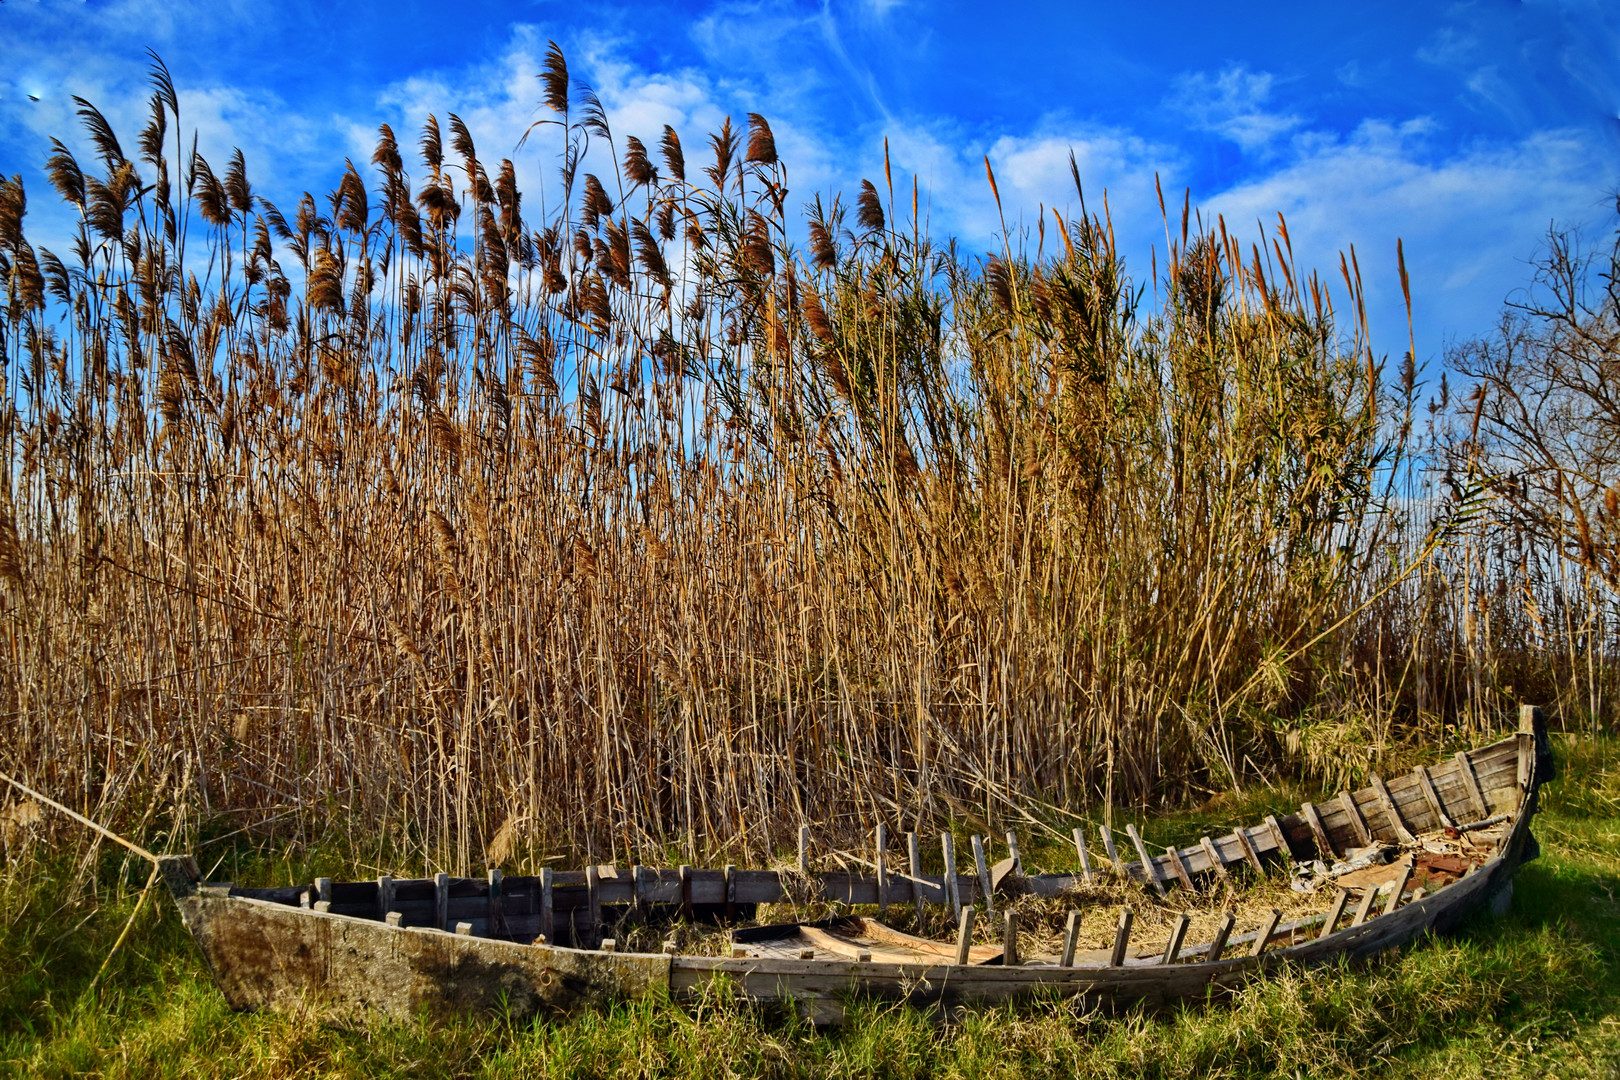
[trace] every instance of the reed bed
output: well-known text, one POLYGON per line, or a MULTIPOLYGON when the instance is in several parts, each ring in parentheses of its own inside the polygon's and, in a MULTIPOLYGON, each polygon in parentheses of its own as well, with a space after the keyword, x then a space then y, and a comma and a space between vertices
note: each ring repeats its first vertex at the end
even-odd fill
POLYGON ((1205 798, 1279 773, 1352 777, 1413 740, 1477 737, 1521 696, 1594 717, 1609 670, 1579 650, 1604 640, 1599 601, 1560 584, 1570 565, 1492 517, 1484 483, 1434 464, 1470 437, 1465 410, 1372 354, 1354 252, 1330 280, 1294 264, 1285 224, 1250 248, 1185 204, 1167 207, 1168 248, 1128 271, 1103 202, 973 257, 923 231, 915 181, 893 176, 795 208, 767 120, 754 115, 699 142, 620 135, 553 46, 540 88, 545 112, 517 155, 546 179, 525 196, 514 161, 483 158, 459 117, 427 118, 414 148, 383 126, 369 168, 347 164, 337 187, 284 213, 252 188, 241 153, 217 170, 196 153, 162 64, 133 157, 93 105, 82 105, 89 156, 56 142, 47 173, 79 221, 66 255, 29 244, 21 178, 0 182, 4 415, 0 417, 0 767, 158 844, 236 828, 363 831, 452 870, 574 851, 593 859, 765 855, 789 846, 801 820, 851 845, 880 819, 912 828, 1205 798))

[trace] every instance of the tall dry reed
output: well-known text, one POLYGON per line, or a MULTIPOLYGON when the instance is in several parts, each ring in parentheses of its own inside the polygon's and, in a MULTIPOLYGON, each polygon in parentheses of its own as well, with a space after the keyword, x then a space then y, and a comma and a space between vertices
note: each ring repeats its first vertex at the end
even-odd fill
POLYGON ((769 852, 806 820, 847 839, 882 819, 915 827, 950 816, 996 821, 1068 807, 1198 797, 1288 771, 1351 776, 1406 739, 1480 735, 1514 694, 1551 692, 1561 629, 1520 602, 1560 565, 1482 523, 1479 485, 1428 471, 1454 414, 1371 354, 1353 256, 1329 282, 1295 265, 1286 229, 1250 248, 1182 205, 1160 273, 1130 276, 1105 209, 1044 223, 1037 255, 1014 243, 982 259, 937 246, 918 224, 916 184, 864 183, 854 202, 816 197, 796 219, 769 125, 756 115, 697 144, 620 136, 553 46, 541 88, 549 116, 526 140, 559 188, 524 199, 513 162, 484 160, 460 118, 428 119, 413 153, 384 125, 368 173, 348 165, 336 189, 284 213, 252 189, 240 152, 219 172, 187 147, 176 93, 161 66, 133 158, 94 106, 80 109, 95 158, 86 168, 59 142, 47 169, 80 221, 66 257, 26 241, 21 179, 0 187, 5 377, 0 512, 0 758, 5 768, 127 827, 187 844, 202 823, 350 824, 455 867, 569 847, 598 858, 769 852), (606 149, 618 174, 584 172, 606 149))

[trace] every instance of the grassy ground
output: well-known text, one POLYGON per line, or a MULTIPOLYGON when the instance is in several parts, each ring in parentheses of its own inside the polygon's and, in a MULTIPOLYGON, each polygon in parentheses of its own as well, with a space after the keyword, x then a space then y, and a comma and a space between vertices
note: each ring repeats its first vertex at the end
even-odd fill
MULTIPOLYGON (((48 863, 6 877, 0 919, 0 1071, 7 1075, 59 1077, 275 1076, 574 1077, 692 1076, 1009 1077, 1064 1075, 1108 1077, 1391 1077, 1620 1076, 1620 745, 1620 740, 1559 744, 1560 774, 1536 822, 1544 857, 1521 870, 1511 914, 1359 968, 1329 967, 1256 984, 1229 1001, 1146 1014, 1138 1010, 1105 1016, 1062 1001, 970 1013, 949 1024, 915 1009, 867 1004, 841 1032, 818 1033, 790 1019, 720 999, 691 1010, 648 1001, 558 1021, 516 1024, 493 1018, 352 1028, 309 1016, 237 1015, 226 1009, 167 901, 142 916, 98 983, 93 980, 129 915, 134 899, 114 900, 112 887, 73 900, 56 885, 72 867, 48 863)), ((1167 834, 1201 825, 1198 814, 1154 824, 1167 834)), ((117 876, 111 861, 102 882, 117 876)))

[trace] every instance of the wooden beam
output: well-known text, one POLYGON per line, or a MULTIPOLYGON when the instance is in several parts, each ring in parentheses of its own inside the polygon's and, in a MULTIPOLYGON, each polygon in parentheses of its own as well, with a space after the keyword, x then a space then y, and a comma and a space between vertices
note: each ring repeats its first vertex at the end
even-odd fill
POLYGON ((1208 963, 1220 960, 1224 951, 1226 944, 1235 925, 1235 917, 1230 911, 1223 915, 1222 920, 1204 958, 1208 963))
POLYGON ((955 961, 957 965, 965 965, 969 963, 972 938, 972 930, 976 909, 969 907, 962 910, 958 918, 958 929, 955 961))
POLYGON ((806 824, 801 824, 799 831, 798 846, 799 868, 800 873, 806 875, 810 874, 810 860, 809 856, 810 838, 810 827, 806 824))
POLYGON ((1009 852, 1009 857, 1014 861, 1014 872, 1022 876, 1024 872, 1017 837, 1014 831, 1009 830, 1005 834, 1005 839, 1009 852))
POLYGON ((1369 886, 1365 888, 1364 894, 1357 908, 1351 923, 1351 927, 1357 927, 1363 924, 1369 916, 1378 894, 1377 888, 1369 886))
POLYGON ((444 872, 440 872, 435 875, 435 909, 434 924, 435 928, 443 930, 448 928, 449 875, 444 872))
POLYGON ((1106 825, 1099 828, 1100 834, 1104 844, 1105 851, 1115 874, 1122 878, 1126 876, 1123 865, 1118 855, 1110 829, 1106 825))
POLYGON ((886 917, 889 898, 889 878, 886 859, 888 838, 886 824, 880 821, 876 826, 875 839, 875 856, 878 896, 879 918, 886 917))
POLYGON ((1081 922, 1081 914, 1079 910, 1071 910, 1068 914, 1066 922, 1061 957, 1059 966, 1067 968, 1073 966, 1078 940, 1078 935, 1081 922))
POLYGON ((1170 864, 1178 880, 1184 889, 1190 892, 1196 891, 1192 878, 1179 850, 1174 846, 1169 846, 1167 852, 1170 864))
POLYGON ((596 864, 588 864, 585 869, 585 881, 587 893, 587 915, 588 923, 585 934, 586 940, 580 943, 581 947, 594 948, 600 941, 601 920, 600 871, 596 864))
POLYGON ((1361 811, 1353 796, 1348 791, 1340 791, 1338 798, 1362 846, 1370 846, 1373 841, 1373 836, 1361 811))
POLYGON ((1234 829, 1232 834, 1238 842, 1246 860, 1257 875, 1264 876, 1264 867, 1255 848, 1253 843, 1244 827, 1239 826, 1234 829))
POLYGON ((1319 938, 1324 938, 1332 934, 1335 930, 1338 922, 1342 916, 1350 896, 1349 890, 1341 887, 1337 890, 1337 894, 1332 905, 1324 918, 1319 938))
POLYGON ((1134 911, 1128 906, 1121 910, 1114 944, 1108 966, 1118 967, 1124 964, 1129 943, 1134 915, 1134 911))
POLYGON ((1018 966, 1021 962, 1019 958, 1017 935, 1017 921, 1015 913, 1011 909, 1004 912, 1003 966, 1018 966))
POLYGON ((994 918, 995 913, 993 895, 993 887, 986 861, 982 835, 974 834, 970 839, 975 868, 979 882, 980 891, 985 903, 987 918, 994 918))
POLYGON ((1176 962, 1188 928, 1191 920, 1187 914, 1183 913, 1178 916, 1177 922, 1168 941, 1161 959, 1162 964, 1172 964, 1176 962))
POLYGON ((1381 777, 1373 773, 1369 779, 1378 799, 1381 808, 1395 836, 1403 843, 1410 844, 1415 842, 1416 838, 1409 830, 1387 786, 1381 777))
POLYGON ((1454 828, 1456 823, 1447 812, 1442 802, 1428 770, 1424 765, 1416 765, 1413 770, 1413 774, 1424 797, 1442 827, 1454 828))
POLYGON ((1200 843, 1212 867, 1221 880, 1227 880, 1230 876, 1224 854, 1208 835, 1200 837, 1200 843))
POLYGON ((394 879, 388 875, 382 875, 377 879, 378 885, 378 909, 379 917, 385 917, 387 913, 393 910, 394 902, 394 879))
POLYGON ((1320 856, 1325 860, 1333 861, 1338 859, 1338 853, 1334 846, 1318 812, 1312 803, 1306 802, 1301 805, 1301 815, 1310 827, 1320 856))
POLYGON ((1084 838, 1082 828, 1077 826, 1072 833, 1080 864, 1084 882, 1089 886, 1095 884, 1095 877, 1084 838))
POLYGON ((727 864, 724 868, 725 910, 725 917, 728 925, 736 922, 736 880, 737 868, 735 864, 727 864))
POLYGON ((1133 823, 1127 823, 1126 831, 1134 846, 1142 863, 1144 875, 1160 898, 1166 897, 1167 892, 1161 880, 1154 860, 1148 853, 1144 843, 1138 831, 1133 823))
POLYGON ((950 832, 941 833, 941 845, 944 862, 944 882, 947 898, 951 906, 954 920, 960 921, 963 908, 961 900, 959 880, 956 869, 954 838, 950 832))
POLYGON ((1392 890, 1385 904, 1384 914, 1391 914, 1398 905, 1407 885, 1411 879, 1413 871, 1411 865, 1403 865, 1394 883, 1392 890))
POLYGON ((917 932, 921 935, 924 922, 925 912, 924 901, 920 882, 922 871, 919 840, 915 832, 906 832, 908 858, 911 881, 910 885, 913 896, 917 921, 917 932))
POLYGON ((503 879, 502 870, 492 867, 488 872, 488 903, 487 907, 488 937, 499 937, 499 928, 502 922, 502 901, 501 890, 503 879))
POLYGON ((541 869, 540 924, 540 932, 546 943, 555 943, 554 871, 549 866, 541 869))
POLYGON ((1271 836, 1276 848, 1280 855, 1287 859, 1293 859, 1293 852, 1286 833, 1275 816, 1269 814, 1264 817, 1263 822, 1271 836))
POLYGON ((1483 820, 1489 817, 1491 813, 1470 758, 1467 752, 1458 752, 1454 759, 1457 763, 1459 773, 1476 813, 1476 820, 1483 820))
POLYGON ((1253 941, 1250 952, 1250 958, 1258 957, 1262 954, 1281 919, 1281 912, 1276 909, 1272 909, 1253 941))

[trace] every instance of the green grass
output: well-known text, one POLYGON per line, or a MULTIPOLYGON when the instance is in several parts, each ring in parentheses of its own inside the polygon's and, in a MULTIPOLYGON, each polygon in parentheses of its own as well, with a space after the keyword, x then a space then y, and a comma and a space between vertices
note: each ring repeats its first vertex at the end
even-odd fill
MULTIPOLYGON (((1136 1009, 1108 1015, 1058 1001, 967 1012, 948 1024, 918 1009, 866 1002, 841 1031, 819 1033, 791 1019, 719 997, 690 1010, 653 1000, 553 1021, 516 1024, 493 1018, 358 1027, 305 1016, 239 1015, 227 1010, 167 900, 142 916, 98 986, 90 983, 126 920, 143 876, 108 856, 97 890, 74 898, 64 888, 73 866, 51 861, 10 868, 0 911, 0 1073, 52 1077, 372 1077, 1037 1077, 1401 1077, 1620 1077, 1620 740, 1560 745, 1560 774, 1536 822, 1544 857, 1520 870, 1513 910, 1501 920, 1482 918, 1462 932, 1356 968, 1327 966, 1254 985, 1229 1000, 1150 1013, 1136 1009)), ((1199 814, 1153 823, 1166 835, 1198 825, 1199 814)))

